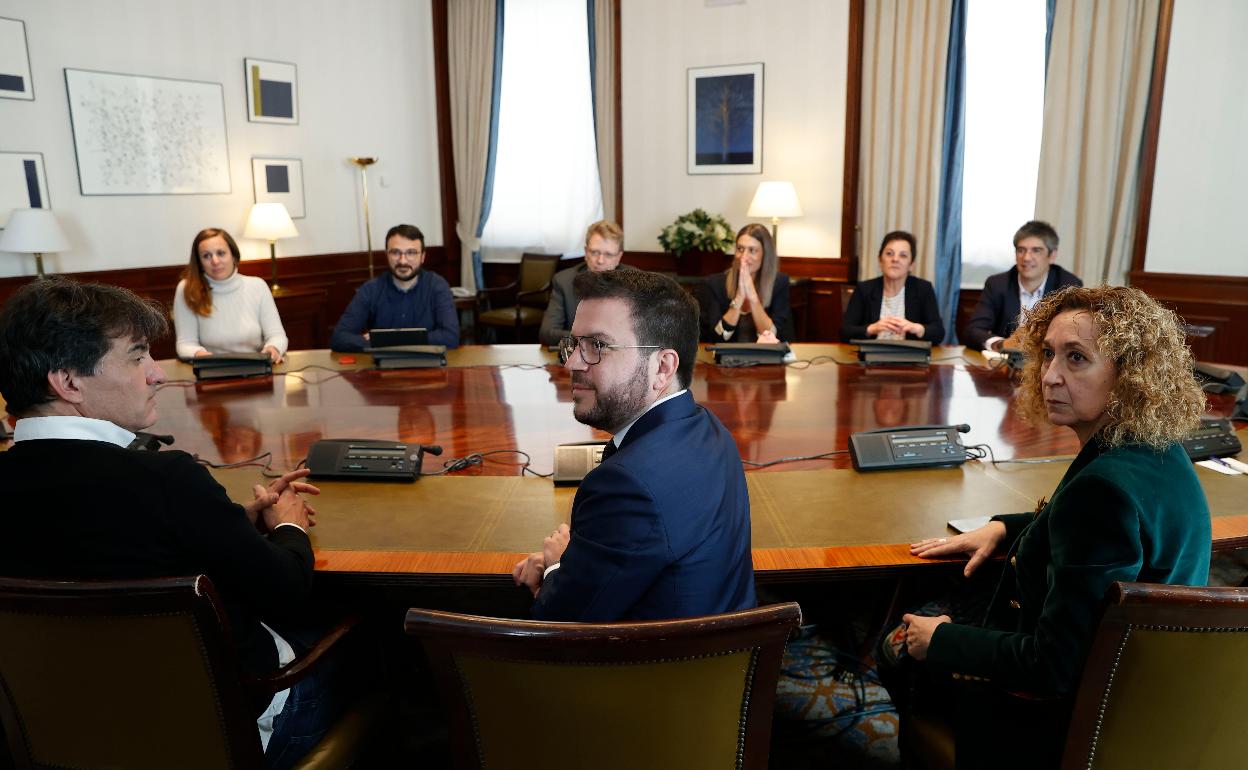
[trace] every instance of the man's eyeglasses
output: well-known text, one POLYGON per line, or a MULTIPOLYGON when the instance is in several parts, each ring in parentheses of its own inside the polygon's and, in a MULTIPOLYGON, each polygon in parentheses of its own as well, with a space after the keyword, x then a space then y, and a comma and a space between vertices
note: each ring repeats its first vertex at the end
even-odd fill
POLYGON ((620 256, 621 252, 613 252, 598 250, 586 250, 586 256, 596 259, 609 258, 614 258, 620 256))
POLYGON ((610 344, 593 337, 564 336, 560 341, 558 347, 560 363, 565 365, 575 351, 579 351, 585 364, 591 366, 600 363, 603 349, 662 349, 660 345, 622 345, 610 344))
POLYGON ((410 260, 414 260, 422 255, 424 251, 413 249, 406 250, 390 249, 386 253, 390 258, 397 259, 401 257, 405 257, 410 260))

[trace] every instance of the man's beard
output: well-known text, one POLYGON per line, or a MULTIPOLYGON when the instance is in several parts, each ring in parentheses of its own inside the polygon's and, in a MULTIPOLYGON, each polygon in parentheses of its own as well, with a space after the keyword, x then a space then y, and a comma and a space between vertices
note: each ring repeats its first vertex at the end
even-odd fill
POLYGON ((390 271, 394 279, 403 282, 412 280, 419 275, 421 271, 421 267, 415 267, 407 266, 410 270, 409 274, 405 276, 401 275, 396 267, 391 267, 390 271))
MULTIPOLYGON (((600 430, 613 434, 640 415, 646 407, 645 397, 648 386, 648 359, 642 357, 639 362, 632 377, 609 391, 596 389, 593 406, 582 412, 579 407, 574 406, 574 417, 580 422, 600 430)), ((575 385, 592 387, 583 373, 573 371, 572 380, 575 385)))

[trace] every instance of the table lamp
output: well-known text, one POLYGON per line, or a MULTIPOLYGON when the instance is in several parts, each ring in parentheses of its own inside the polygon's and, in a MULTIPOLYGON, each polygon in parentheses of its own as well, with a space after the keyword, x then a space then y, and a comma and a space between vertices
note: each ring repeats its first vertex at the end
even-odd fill
POLYGON ((281 292, 278 283, 278 270, 275 251, 275 240, 285 238, 296 237, 298 233, 286 208, 282 203, 272 202, 268 203, 256 203, 251 210, 244 231, 244 237, 269 241, 272 271, 271 290, 275 296, 281 292))
POLYGON ((0 251, 34 254, 36 261, 38 278, 45 278, 43 253, 65 251, 69 249, 69 243, 59 226, 52 210, 37 208, 12 210, 4 230, 0 234, 0 251))
POLYGON ((796 217, 802 216, 802 210, 792 183, 784 181, 766 181, 759 184, 746 216, 752 218, 771 218, 773 242, 777 240, 779 222, 781 218, 796 217))

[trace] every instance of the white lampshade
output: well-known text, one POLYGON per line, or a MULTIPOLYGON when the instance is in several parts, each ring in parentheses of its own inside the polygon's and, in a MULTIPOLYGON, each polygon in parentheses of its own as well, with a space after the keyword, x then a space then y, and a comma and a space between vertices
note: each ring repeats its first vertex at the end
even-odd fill
POLYGON ((298 232, 284 204, 271 202, 269 203, 256 203, 251 210, 244 231, 244 237, 271 241, 298 236, 298 232))
POLYGON ((752 218, 782 218, 802 216, 802 210, 793 184, 785 181, 766 181, 760 183, 754 196, 746 216, 752 218))
POLYGON ((0 234, 0 251, 35 254, 61 252, 69 249, 70 245, 51 210, 39 208, 31 209, 16 209, 12 211, 4 230, 0 234))

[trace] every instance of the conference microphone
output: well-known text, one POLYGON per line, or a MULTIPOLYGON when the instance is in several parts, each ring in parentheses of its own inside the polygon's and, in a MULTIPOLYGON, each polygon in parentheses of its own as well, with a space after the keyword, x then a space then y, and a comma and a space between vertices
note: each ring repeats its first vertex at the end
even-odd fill
POLYGON ((137 432, 134 439, 126 448, 131 449, 149 451, 159 451, 162 445, 168 446, 174 444, 174 437, 170 435, 153 434, 144 432, 137 432))
POLYGON ((849 450, 854 469, 862 471, 958 465, 969 459, 959 434, 971 431, 969 424, 950 425, 902 426, 855 433, 850 435, 849 450))

